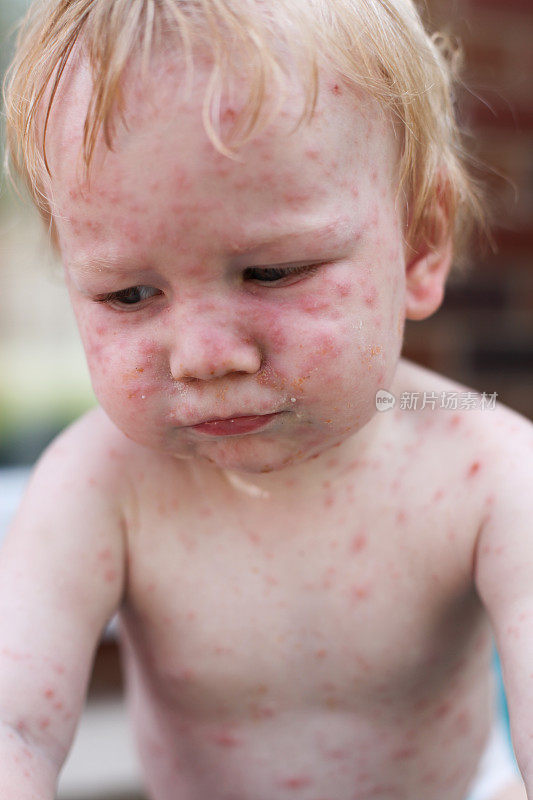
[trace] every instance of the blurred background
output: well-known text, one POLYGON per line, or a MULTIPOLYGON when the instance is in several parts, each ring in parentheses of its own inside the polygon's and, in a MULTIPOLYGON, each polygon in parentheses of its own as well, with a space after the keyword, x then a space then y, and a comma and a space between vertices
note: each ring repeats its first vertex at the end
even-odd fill
MULTIPOLYGON (((458 99, 459 114, 470 134, 468 141, 477 159, 488 168, 483 173, 495 221, 493 230, 497 251, 475 254, 467 273, 457 273, 450 283, 442 309, 428 321, 407 324, 404 355, 480 392, 497 393, 500 401, 533 420, 533 45, 533 0, 426 0, 422 10, 431 27, 460 37, 465 54, 464 86, 458 99)), ((32 463, 55 434, 95 402, 59 267, 52 257, 37 213, 14 194, 4 177, 0 184, 0 536, 12 514, 32 463)), ((86 715, 80 729, 77 745, 64 774, 59 796, 68 800, 106 796, 107 800, 137 797, 138 779, 134 756, 117 699, 122 685, 115 641, 111 630, 103 640, 97 654, 86 715)), ((20 0, 0 0, 0 73, 8 63, 13 45, 10 29, 28 5, 20 0)))

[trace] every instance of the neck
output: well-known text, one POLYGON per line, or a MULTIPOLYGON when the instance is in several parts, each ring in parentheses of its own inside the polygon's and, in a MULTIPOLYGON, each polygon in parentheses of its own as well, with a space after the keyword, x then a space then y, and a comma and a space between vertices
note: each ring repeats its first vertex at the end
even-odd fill
POLYGON ((235 490, 258 501, 282 496, 286 492, 292 493, 297 487, 311 492, 323 488, 325 482, 337 482, 348 472, 368 463, 377 451, 376 443, 388 426, 389 415, 377 413, 364 428, 315 456, 303 461, 269 473, 246 473, 228 469, 215 468, 235 490))

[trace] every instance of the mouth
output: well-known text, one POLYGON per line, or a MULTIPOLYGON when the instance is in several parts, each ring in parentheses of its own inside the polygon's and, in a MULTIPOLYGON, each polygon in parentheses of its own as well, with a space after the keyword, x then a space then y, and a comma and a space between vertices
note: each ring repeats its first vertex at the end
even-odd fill
POLYGON ((280 411, 272 414, 236 417, 231 418, 210 420, 190 427, 193 430, 210 435, 221 436, 236 435, 248 433, 264 427, 274 418, 279 415, 280 411))

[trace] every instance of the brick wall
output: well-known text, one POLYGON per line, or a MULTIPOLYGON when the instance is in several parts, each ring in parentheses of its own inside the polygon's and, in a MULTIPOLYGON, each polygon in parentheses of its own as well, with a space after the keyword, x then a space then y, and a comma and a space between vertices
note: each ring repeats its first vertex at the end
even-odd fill
POLYGON ((431 320, 407 324, 405 356, 482 391, 497 392, 501 401, 533 419, 533 0, 428 0, 425 4, 432 27, 459 35, 465 52, 464 88, 459 101, 460 112, 472 134, 471 142, 478 157, 491 168, 486 173, 487 192, 495 217, 494 235, 498 249, 494 254, 475 254, 468 275, 451 282, 442 308, 431 320))

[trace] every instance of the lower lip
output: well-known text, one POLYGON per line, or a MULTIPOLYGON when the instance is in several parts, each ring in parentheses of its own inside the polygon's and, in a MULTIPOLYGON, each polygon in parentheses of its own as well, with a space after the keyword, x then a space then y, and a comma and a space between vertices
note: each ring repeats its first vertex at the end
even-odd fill
POLYGON ((228 435, 248 433, 259 429, 263 427, 277 415, 275 414, 260 415, 221 420, 216 420, 207 422, 192 426, 193 430, 212 435, 228 435))

